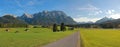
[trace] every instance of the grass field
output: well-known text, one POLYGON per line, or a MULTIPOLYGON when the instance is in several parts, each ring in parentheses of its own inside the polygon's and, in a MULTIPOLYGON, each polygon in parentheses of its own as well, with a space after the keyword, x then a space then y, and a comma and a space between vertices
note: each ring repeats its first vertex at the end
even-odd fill
POLYGON ((57 40, 69 35, 73 33, 72 31, 60 32, 52 32, 52 30, 51 29, 43 28, 30 28, 28 32, 23 31, 26 29, 24 28, 12 28, 8 29, 11 30, 9 32, 5 32, 5 28, 0 28, 0 47, 40 47, 41 46, 49 43, 57 40), (17 33, 13 33, 16 31, 20 31, 17 33))
POLYGON ((82 42, 84 46, 85 47, 120 47, 120 29, 80 29, 80 33, 81 31, 80 35, 81 33, 82 42))

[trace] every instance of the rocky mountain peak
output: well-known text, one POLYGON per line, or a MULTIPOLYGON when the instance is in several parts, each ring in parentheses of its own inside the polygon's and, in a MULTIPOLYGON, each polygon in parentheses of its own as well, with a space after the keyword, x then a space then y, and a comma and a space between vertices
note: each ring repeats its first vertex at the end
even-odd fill
POLYGON ((58 24, 64 23, 67 24, 75 24, 76 23, 71 17, 66 15, 63 11, 44 11, 37 13, 33 14, 34 17, 30 17, 32 16, 28 14, 25 14, 19 18, 27 22, 28 23, 38 25, 51 25, 55 23, 58 24), (27 16, 25 17, 23 19, 23 16, 27 16), (29 18, 28 19, 28 17, 29 17, 29 18))
POLYGON ((100 23, 105 22, 111 20, 113 20, 113 18, 111 18, 105 17, 97 21, 96 22, 96 23, 100 23))
POLYGON ((25 13, 21 16, 24 17, 29 18, 33 18, 33 15, 27 14, 29 13, 25 13))

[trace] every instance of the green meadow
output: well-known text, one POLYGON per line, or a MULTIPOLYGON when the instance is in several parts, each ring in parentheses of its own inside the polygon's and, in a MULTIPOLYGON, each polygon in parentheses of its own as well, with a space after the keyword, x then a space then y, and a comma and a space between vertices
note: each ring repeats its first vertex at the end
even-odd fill
POLYGON ((81 39, 83 47, 120 47, 120 29, 80 29, 81 39))
POLYGON ((9 32, 4 31, 7 29, 5 28, 0 28, 0 47, 40 47, 47 44, 51 42, 53 42, 62 38, 64 38, 64 37, 69 35, 73 33, 73 31, 68 31, 70 30, 63 32, 52 32, 52 30, 47 28, 29 28, 29 31, 28 32, 24 31, 26 29, 24 28, 9 28, 9 32), (15 31, 18 31, 16 34, 15 31))

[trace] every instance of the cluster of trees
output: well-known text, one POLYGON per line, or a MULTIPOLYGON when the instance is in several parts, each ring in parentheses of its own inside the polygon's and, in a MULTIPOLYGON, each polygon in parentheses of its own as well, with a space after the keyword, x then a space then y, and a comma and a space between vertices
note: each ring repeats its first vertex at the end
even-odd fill
POLYGON ((57 24, 53 24, 53 32, 61 31, 65 31, 66 29, 65 25, 63 24, 65 23, 61 23, 60 28, 60 30, 58 30, 57 24))
POLYGON ((10 28, 13 27, 11 28, 22 27, 28 27, 30 25, 26 24, 12 24, 8 23, 10 24, 0 24, 0 28, 10 28))
POLYGON ((106 23, 102 24, 98 24, 98 26, 100 26, 102 28, 120 28, 120 24, 110 23, 106 23))
POLYGON ((109 22, 105 23, 95 24, 82 24, 70 25, 71 26, 77 28, 120 28, 120 24, 113 23, 109 22))
POLYGON ((66 25, 69 27, 80 28, 89 28, 92 27, 90 26, 94 24, 73 24, 75 25, 66 25))

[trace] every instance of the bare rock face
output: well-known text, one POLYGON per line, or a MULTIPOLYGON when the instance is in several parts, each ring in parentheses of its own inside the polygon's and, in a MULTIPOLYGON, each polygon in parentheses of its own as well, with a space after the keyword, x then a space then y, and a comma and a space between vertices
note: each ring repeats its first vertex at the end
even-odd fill
POLYGON ((58 24, 64 23, 67 24, 75 24, 76 23, 72 18, 68 16, 62 11, 45 11, 37 13, 36 13, 32 15, 28 14, 24 14, 20 17, 19 18, 27 22, 28 23, 36 25, 51 25, 55 23, 58 24))
POLYGON ((33 18, 33 15, 27 14, 29 13, 24 13, 22 17, 25 18, 33 18))

